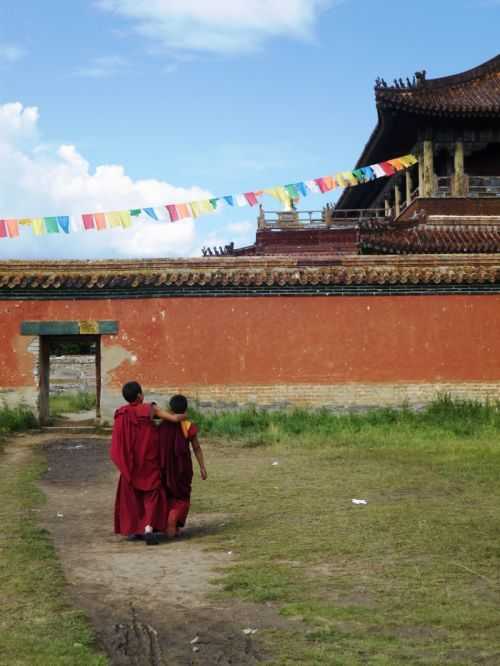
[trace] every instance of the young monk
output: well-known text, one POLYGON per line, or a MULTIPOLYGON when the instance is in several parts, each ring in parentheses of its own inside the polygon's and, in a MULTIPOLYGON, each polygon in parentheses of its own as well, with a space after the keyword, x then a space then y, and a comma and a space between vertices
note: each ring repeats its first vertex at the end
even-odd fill
POLYGON ((186 415, 181 413, 174 414, 160 409, 153 403, 145 403, 142 389, 139 383, 134 381, 124 384, 122 394, 127 403, 115 411, 110 457, 120 472, 115 504, 115 533, 131 537, 143 535, 147 545, 157 545, 159 542, 154 532, 165 532, 167 528, 167 503, 165 491, 161 482, 158 431, 153 422, 153 416, 170 422, 176 426, 186 415))
MULTIPOLYGON (((181 536, 181 528, 185 525, 190 506, 191 488, 193 473, 193 468, 190 448, 191 446, 200 468, 201 480, 207 480, 207 474, 203 453, 197 437, 198 430, 195 424, 187 420, 178 423, 163 421, 158 428, 159 436, 162 482, 166 493, 168 506, 167 533, 169 537, 181 536)), ((171 398, 169 405, 172 414, 184 416, 188 405, 187 399, 182 395, 176 395, 171 398)))

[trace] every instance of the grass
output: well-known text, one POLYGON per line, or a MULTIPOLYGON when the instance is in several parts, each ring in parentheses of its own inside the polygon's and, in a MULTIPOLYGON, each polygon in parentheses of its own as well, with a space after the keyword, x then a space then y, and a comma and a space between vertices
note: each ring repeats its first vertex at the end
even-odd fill
POLYGON ((96 398, 95 394, 86 392, 79 392, 75 393, 64 393, 50 396, 49 403, 49 407, 51 416, 58 416, 67 413, 77 413, 94 409, 96 405, 96 398))
POLYGON ((417 414, 407 409, 374 411, 366 414, 336 416, 325 412, 259 413, 196 415, 206 450, 210 482, 194 486, 194 499, 197 511, 232 514, 223 532, 208 537, 214 547, 234 551, 236 564, 229 568, 222 579, 224 594, 259 603, 273 603, 282 615, 293 620, 290 631, 266 632, 277 664, 359 665, 500 663, 500 531, 500 487, 498 483, 500 464, 500 407, 453 401, 444 397, 417 414), (353 506, 351 498, 368 499, 368 506, 353 506))
MULTIPOLYGON (((34 520, 44 503, 44 496, 35 484, 45 469, 42 456, 31 449, 17 446, 12 456, 0 455, 0 515, 2 524, 0 543, 0 663, 15 666, 50 666, 54 665, 75 666, 103 666, 109 662, 96 652, 87 621, 81 613, 72 609, 67 600, 63 573, 48 534, 34 520)), ((11 410, 4 407, 0 411, 0 422, 3 433, 35 425, 34 417, 24 407, 11 410)))
POLYGON ((0 408, 0 436, 3 435, 14 432, 24 431, 37 426, 37 422, 35 416, 28 406, 22 405, 13 408, 9 407, 4 403, 0 408))

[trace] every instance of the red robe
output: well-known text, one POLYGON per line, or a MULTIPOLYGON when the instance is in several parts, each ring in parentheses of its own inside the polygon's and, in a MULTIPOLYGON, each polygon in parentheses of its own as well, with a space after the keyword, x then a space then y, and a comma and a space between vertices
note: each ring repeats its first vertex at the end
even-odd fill
POLYGON ((110 457, 120 472, 115 504, 115 533, 125 535, 142 534, 148 524, 158 531, 166 531, 167 523, 167 503, 164 489, 161 482, 158 431, 152 421, 152 405, 142 403, 122 406, 115 411, 110 457))
POLYGON ((190 447, 190 442, 196 435, 198 431, 196 425, 185 421, 181 423, 174 423, 163 421, 158 429, 159 437, 162 483, 166 493, 168 506, 168 523, 171 528, 184 527, 190 507, 191 490, 193 474, 193 468, 190 447))

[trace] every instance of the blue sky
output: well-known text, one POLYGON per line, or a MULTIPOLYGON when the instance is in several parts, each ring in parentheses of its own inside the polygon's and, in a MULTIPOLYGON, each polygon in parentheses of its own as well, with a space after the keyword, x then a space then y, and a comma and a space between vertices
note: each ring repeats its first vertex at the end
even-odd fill
MULTIPOLYGON (((420 0, 416 3, 387 0, 160 0, 21 0, 15 3, 7 0, 0 6, 0 218, 70 214, 163 204, 173 201, 229 194, 321 176, 352 167, 376 122, 372 85, 379 74, 388 80, 426 69, 430 78, 456 73, 487 60, 499 52, 500 1, 496 0, 420 0)), ((0 258, 86 258, 140 256, 197 256, 202 245, 235 241, 239 245, 252 242, 255 231, 256 209, 244 208, 174 225, 140 222, 128 231, 87 232, 63 237, 34 237, 27 227, 19 240, 0 239, 0 258)), ((319 208, 333 197, 309 197, 301 202, 300 208, 319 208)), ((265 208, 277 208, 272 200, 265 199, 265 208)))

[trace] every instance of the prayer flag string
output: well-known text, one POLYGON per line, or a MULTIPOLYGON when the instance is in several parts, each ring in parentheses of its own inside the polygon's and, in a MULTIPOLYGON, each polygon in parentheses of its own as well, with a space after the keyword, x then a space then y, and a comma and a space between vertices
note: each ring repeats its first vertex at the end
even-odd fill
POLYGON ((293 202, 308 195, 324 194, 336 188, 345 188, 360 185, 384 177, 389 177, 414 165, 418 160, 414 155, 410 154, 382 162, 310 180, 306 180, 243 193, 182 203, 169 203, 162 206, 131 209, 107 212, 86 213, 75 216, 58 216, 12 219, 0 219, 0 239, 20 238, 20 226, 30 226, 34 235, 39 236, 47 234, 68 234, 80 231, 100 231, 112 228, 126 229, 132 225, 134 218, 174 223, 190 218, 197 218, 203 215, 213 213, 224 206, 234 207, 255 206, 259 204, 262 196, 267 195, 275 198, 282 204, 285 210, 289 210, 293 202))

